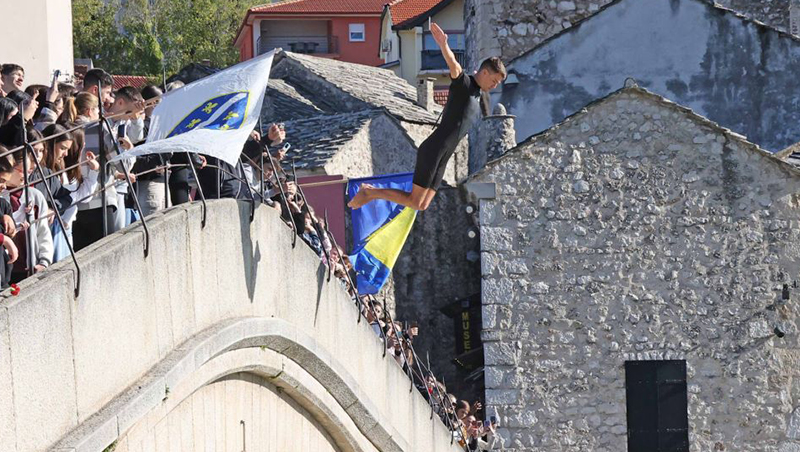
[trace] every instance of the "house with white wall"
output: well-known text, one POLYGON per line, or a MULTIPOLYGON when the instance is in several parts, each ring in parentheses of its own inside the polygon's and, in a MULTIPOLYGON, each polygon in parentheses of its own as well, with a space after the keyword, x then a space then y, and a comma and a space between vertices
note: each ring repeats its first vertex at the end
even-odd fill
POLYGON ((25 85, 36 84, 44 84, 49 85, 54 71, 59 69, 64 76, 73 74, 72 12, 70 0, 37 0, 35 1, 3 1, 3 12, 4 21, 3 30, 3 38, 0 42, 0 63, 14 63, 24 67, 26 76, 25 85), (31 24, 36 24, 35 29, 31 30, 31 24))
POLYGON ((464 65, 465 46, 464 21, 464 0, 396 0, 384 6, 381 22, 381 43, 379 54, 384 63, 382 67, 391 69, 399 76, 414 85, 427 78, 434 78, 438 102, 445 103, 449 84, 448 69, 439 49, 430 32, 430 23, 437 23, 448 35, 450 46, 459 61, 464 65))

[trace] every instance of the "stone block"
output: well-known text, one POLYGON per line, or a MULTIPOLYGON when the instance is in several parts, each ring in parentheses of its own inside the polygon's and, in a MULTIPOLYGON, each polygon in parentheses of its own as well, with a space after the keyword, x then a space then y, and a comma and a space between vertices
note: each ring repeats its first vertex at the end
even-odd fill
POLYGON ((513 234, 511 230, 499 227, 484 227, 481 231, 481 250, 486 251, 507 251, 513 249, 513 234))
POLYGON ((80 420, 86 419, 114 396, 118 388, 128 386, 141 376, 141 369, 147 369, 159 361, 157 303, 165 301, 166 294, 157 295, 152 292, 152 286, 140 284, 152 278, 151 268, 146 260, 141 258, 142 249, 141 236, 131 234, 118 237, 110 237, 99 243, 104 251, 95 253, 82 265, 93 270, 83 272, 81 297, 75 305, 73 313, 73 330, 77 394, 80 420), (123 268, 123 259, 127 278, 119 278, 116 269, 123 268), (113 358, 125 356, 126 366, 118 365, 113 358), (109 290, 108 281, 114 281, 114 290, 109 290), (138 294, 134 298, 128 294, 138 294))
POLYGON ((77 405, 75 395, 75 368, 73 364, 73 335, 71 315, 71 306, 73 302, 72 281, 66 274, 50 274, 40 280, 32 277, 20 284, 21 294, 5 305, 8 318, 8 342, 11 353, 11 373, 14 401, 13 406, 4 406, 2 411, 13 411, 17 429, 16 447, 19 451, 44 450, 77 425, 77 405), (32 428, 32 426, 41 426, 45 419, 48 428, 32 428))
POLYGON ((8 315, 5 307, 0 307, 0 381, 6 382, 0 389, 0 444, 10 452, 16 452, 16 447, 15 414, 13 396, 13 384, 11 362, 8 325, 8 315))
POLYGON ((520 391, 517 389, 486 389, 486 401, 487 405, 498 406, 516 405, 519 403, 520 391))
POLYGON ((484 304, 501 304, 505 305, 511 303, 513 295, 513 284, 511 280, 503 277, 494 277, 483 279, 482 284, 482 300, 484 304))

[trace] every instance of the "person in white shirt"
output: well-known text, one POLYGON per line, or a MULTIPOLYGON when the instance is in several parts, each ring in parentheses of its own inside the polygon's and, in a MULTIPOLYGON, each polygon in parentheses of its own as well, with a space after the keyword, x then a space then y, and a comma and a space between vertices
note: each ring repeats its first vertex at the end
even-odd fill
MULTIPOLYGON (((61 125, 53 124, 44 130, 44 137, 58 135, 53 139, 45 142, 43 170, 55 203, 48 206, 59 212, 65 227, 63 231, 58 221, 51 219, 51 228, 54 244, 54 255, 53 262, 57 262, 69 256, 69 249, 67 244, 72 245, 72 224, 75 220, 79 204, 87 202, 98 187, 99 164, 95 156, 90 152, 86 153, 86 162, 78 162, 84 147, 84 134, 82 128, 69 133, 67 128, 61 125), (86 171, 86 176, 81 172, 82 166, 86 171)), ((45 190, 44 184, 38 184, 37 188, 45 190)))

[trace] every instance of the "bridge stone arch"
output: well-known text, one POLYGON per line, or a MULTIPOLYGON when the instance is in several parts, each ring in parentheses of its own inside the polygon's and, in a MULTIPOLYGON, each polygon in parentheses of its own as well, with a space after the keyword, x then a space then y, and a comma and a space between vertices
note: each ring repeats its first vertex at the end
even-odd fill
MULTIPOLYGON (((365 322, 357 322, 359 312, 335 278, 328 282, 316 254, 302 244, 291 248, 291 234, 272 209, 259 208, 251 224, 248 204, 224 200, 209 203, 207 226, 202 229, 200 205, 179 206, 156 215, 148 221, 151 237, 150 254, 142 256, 143 232, 139 227, 129 228, 82 251, 78 257, 82 265, 81 294, 77 299, 72 292, 74 272, 68 263, 59 263, 45 273, 23 282, 20 296, 3 300, 0 309, 0 377, 11 384, 0 390, 0 442, 7 451, 50 450, 69 451, 102 450, 116 441, 118 450, 159 450, 146 438, 164 438, 158 429, 176 419, 198 421, 198 416, 187 416, 185 407, 225 381, 252 393, 276 392, 298 417, 297 427, 327 441, 332 451, 456 451, 446 427, 432 414, 429 406, 390 356, 382 356, 383 345, 365 322)), ((241 432, 247 451, 271 450, 257 435, 259 419, 252 410, 249 415, 226 417, 224 432, 241 432)), ((240 450, 239 445, 204 436, 194 450, 208 450, 211 442, 240 450)), ((302 450, 302 441, 285 450, 302 450)), ((229 402, 221 409, 235 413, 229 402)), ((302 440, 303 432, 290 432, 302 440)))

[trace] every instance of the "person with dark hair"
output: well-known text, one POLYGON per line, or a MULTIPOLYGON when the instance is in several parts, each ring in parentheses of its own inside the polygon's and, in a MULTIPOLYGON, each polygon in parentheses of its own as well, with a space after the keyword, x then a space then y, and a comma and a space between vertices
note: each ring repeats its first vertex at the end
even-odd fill
POLYGON ((38 102, 23 91, 16 90, 8 93, 7 98, 12 100, 18 104, 18 111, 16 115, 8 120, 6 124, 0 127, 0 143, 10 148, 14 148, 23 144, 25 130, 28 125, 32 125, 32 119, 38 107, 38 102))
POLYGON ((56 122, 64 109, 64 100, 61 96, 58 87, 58 80, 55 74, 50 87, 43 87, 38 92, 36 97, 39 107, 34 117, 36 129, 41 131, 46 127, 56 122))
POLYGON ((11 63, 0 65, 0 95, 5 96, 12 91, 17 90, 22 90, 25 76, 24 69, 19 65, 11 63))
POLYGON ((31 147, 33 150, 34 155, 37 162, 42 163, 44 155, 45 145, 41 140, 43 139, 43 135, 37 130, 29 125, 26 127, 27 139, 29 143, 32 143, 31 147))
POLYGON ((47 89, 47 86, 39 84, 33 84, 27 86, 24 91, 25 93, 34 98, 38 98, 39 94, 43 91, 47 89))
MULTIPOLYGON (((12 268, 12 264, 18 259, 19 252, 17 247, 12 238, 16 233, 16 228, 12 216, 13 211, 11 205, 7 199, 0 197, 0 215, 4 219, 0 224, 0 242, 2 258, 0 264, 0 289, 4 289, 9 288, 12 268)), ((14 164, 13 157, 7 154, 7 149, 0 144, 0 191, 5 191, 7 181, 12 175, 14 164)))
POLYGON ((19 259, 15 263, 12 271, 11 282, 19 282, 30 274, 37 273, 43 270, 52 263, 53 253, 53 242, 47 218, 49 210, 43 193, 34 187, 24 188, 24 168, 23 157, 28 159, 27 165, 29 176, 34 167, 33 156, 22 149, 14 153, 14 167, 6 183, 9 190, 2 195, 10 202, 13 212, 12 217, 17 224, 25 226, 13 238, 20 253, 19 259))
MULTIPOLYGON (((168 182, 170 194, 170 201, 173 206, 182 204, 190 201, 189 193, 191 188, 189 182, 189 176, 191 169, 187 166, 191 164, 199 170, 204 169, 208 163, 204 156, 194 153, 188 153, 180 152, 172 155, 169 161, 171 165, 177 165, 170 170, 168 182)), ((184 86, 183 82, 177 81, 169 83, 166 87, 168 92, 173 90, 182 88, 184 86)), ((207 198, 212 193, 206 193, 207 198)), ((216 188, 213 193, 216 194, 216 188)))
MULTIPOLYGON (((44 136, 58 136, 46 142, 43 165, 43 171, 48 179, 49 189, 53 197, 55 205, 48 203, 49 207, 58 211, 61 216, 65 226, 66 234, 64 234, 58 221, 52 221, 51 228, 54 245, 53 262, 57 262, 69 256, 69 249, 67 244, 73 245, 72 226, 80 203, 98 188, 99 163, 91 152, 86 154, 87 161, 81 165, 88 169, 87 176, 83 177, 80 166, 71 169, 77 163, 84 144, 84 137, 82 128, 68 133, 68 127, 57 124, 53 124, 44 129, 44 136), (65 168, 71 168, 65 172, 65 168)), ((46 190, 45 184, 41 183, 36 186, 39 190, 46 190)))
POLYGON ((448 43, 448 37, 437 24, 432 24, 430 28, 434 39, 439 46, 450 71, 451 83, 447 102, 443 112, 441 122, 434 131, 419 147, 411 192, 391 189, 378 189, 363 183, 356 196, 348 203, 349 208, 356 209, 375 199, 382 199, 421 211, 427 210, 443 179, 446 167, 459 143, 479 116, 481 91, 487 93, 497 87, 506 78, 506 70, 499 58, 491 58, 483 62, 474 75, 467 75, 451 50, 448 43))
POLYGON ((18 110, 18 106, 16 102, 6 97, 0 97, 0 127, 6 124, 11 118, 17 114, 18 110))
POLYGON ((113 88, 113 77, 103 69, 99 68, 95 68, 88 71, 83 80, 83 86, 82 91, 94 94, 103 104, 106 108, 110 108, 114 101, 114 98, 112 94, 113 88), (103 91, 98 87, 102 86, 102 90, 103 91))
MULTIPOLYGON (((137 157, 132 171, 137 174, 146 173, 137 178, 136 187, 136 193, 143 216, 148 216, 153 213, 169 206, 169 198, 165 184, 169 176, 166 169, 157 169, 165 167, 172 155, 173 154, 152 154, 137 157)), ((146 85, 140 92, 142 99, 146 101, 160 97, 163 93, 156 85, 146 85)), ((156 104, 154 103, 146 108, 144 112, 145 117, 143 123, 143 139, 145 139, 149 131, 150 119, 156 104)))

